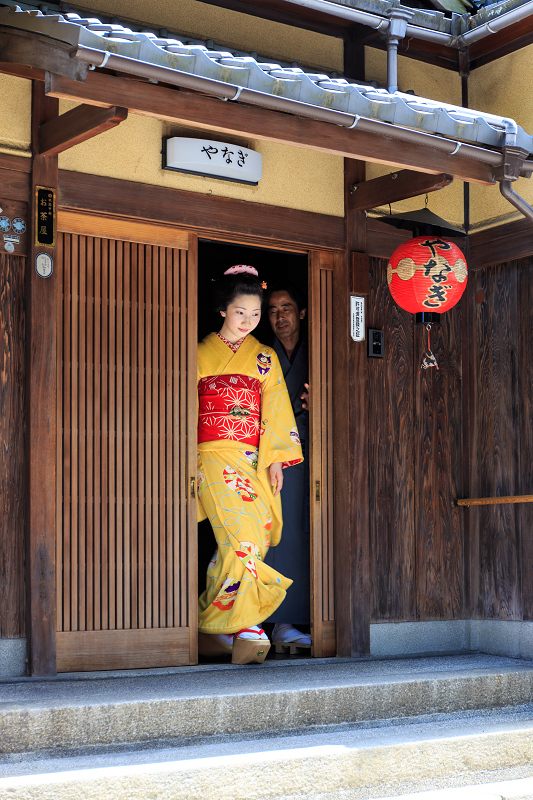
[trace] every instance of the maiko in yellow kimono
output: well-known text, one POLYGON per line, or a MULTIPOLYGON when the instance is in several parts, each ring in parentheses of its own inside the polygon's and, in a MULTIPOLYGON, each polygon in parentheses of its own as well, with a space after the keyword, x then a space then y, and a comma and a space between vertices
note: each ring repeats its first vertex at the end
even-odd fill
POLYGON ((207 572, 207 588, 199 600, 199 630, 204 633, 232 633, 263 623, 282 602, 292 582, 263 562, 269 547, 280 542, 282 527, 280 496, 273 497, 269 468, 274 461, 289 466, 303 460, 297 428, 278 357, 272 348, 262 345, 251 335, 246 336, 236 353, 216 334, 212 333, 201 342, 198 349, 198 394, 199 398, 198 457, 198 493, 199 521, 209 517, 218 546, 207 572))

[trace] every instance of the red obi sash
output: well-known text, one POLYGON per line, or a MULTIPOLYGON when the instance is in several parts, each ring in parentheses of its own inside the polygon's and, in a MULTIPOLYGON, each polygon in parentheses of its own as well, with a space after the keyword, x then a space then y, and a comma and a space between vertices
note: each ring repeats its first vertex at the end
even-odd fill
POLYGON ((239 441, 255 447, 259 447, 261 382, 255 378, 242 375, 224 375, 203 377, 198 383, 199 406, 198 443, 225 439, 239 441))

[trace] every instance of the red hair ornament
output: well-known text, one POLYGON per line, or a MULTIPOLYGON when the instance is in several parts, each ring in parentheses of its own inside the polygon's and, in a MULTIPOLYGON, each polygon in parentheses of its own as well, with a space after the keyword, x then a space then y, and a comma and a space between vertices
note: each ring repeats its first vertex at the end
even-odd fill
POLYGON ((246 265, 234 265, 224 272, 224 276, 225 275, 250 274, 258 278, 258 273, 257 269, 252 266, 246 265))
POLYGON ((432 324, 440 322, 439 315, 455 306, 460 299, 466 287, 468 270, 465 257, 462 252, 454 243, 435 236, 421 236, 409 240, 396 249, 391 257, 387 267, 387 281, 392 297, 399 306, 408 312, 416 314, 416 322, 425 323, 428 331, 428 351, 422 363, 422 369, 438 366, 429 344, 429 333, 432 324))

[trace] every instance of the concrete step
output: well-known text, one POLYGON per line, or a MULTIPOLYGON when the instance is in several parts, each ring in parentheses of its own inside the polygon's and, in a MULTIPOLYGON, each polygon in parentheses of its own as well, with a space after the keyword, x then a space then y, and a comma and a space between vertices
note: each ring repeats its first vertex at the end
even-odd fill
POLYGON ((436 714, 450 714, 470 710, 489 710, 529 704, 533 699, 533 663, 503 657, 474 655, 381 661, 327 660, 270 661, 262 665, 183 668, 146 672, 66 676, 62 679, 0 683, 0 751, 3 755, 169 740, 181 741, 198 737, 260 735, 276 731, 309 730, 319 726, 350 725, 436 714))
MULTIPOLYGON (((506 709, 413 717, 404 721, 340 725, 255 736, 215 736, 203 740, 153 743, 142 746, 84 747, 71 751, 5 756, 0 767, 0 800, 118 800, 123 797, 129 800, 220 800, 221 796, 239 800, 365 800, 405 795, 430 790, 442 793, 423 800, 492 800, 504 797, 526 799, 533 784, 533 706, 529 704, 506 709), (453 789, 463 788, 462 796, 447 795, 453 789), (506 785, 503 790, 494 787, 495 782, 506 785)), ((254 706, 247 706, 246 713, 253 716, 254 706)))

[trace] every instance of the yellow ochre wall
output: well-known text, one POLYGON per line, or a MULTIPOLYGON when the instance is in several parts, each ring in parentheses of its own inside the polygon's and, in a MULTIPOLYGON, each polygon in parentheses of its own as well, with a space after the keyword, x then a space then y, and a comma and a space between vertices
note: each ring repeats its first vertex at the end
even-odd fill
MULTIPOLYGON (((456 105, 461 105, 461 79, 456 73, 400 56, 398 60, 398 87, 401 92, 414 91, 415 95, 456 105)), ((455 180, 450 186, 429 194, 427 207, 431 211, 454 225, 461 227, 463 223, 463 183, 455 180)), ((366 47, 365 52, 365 76, 367 81, 377 81, 379 86, 387 86, 386 52, 366 47)), ((399 202, 393 203, 391 209, 393 214, 422 209, 425 204, 425 196, 419 196, 399 202)), ((367 180, 396 171, 389 166, 372 163, 367 163, 366 172, 367 180)), ((378 208, 370 214, 376 215, 389 214, 389 205, 378 208)))
POLYGON ((14 155, 31 156, 31 82, 21 78, 14 77, 0 73, 0 98, 2 109, 0 116, 0 152, 14 155))
MULTIPOLYGON (((533 76, 533 46, 529 46, 475 70, 469 77, 469 99, 471 107, 503 117, 511 117, 529 134, 533 134, 533 94, 530 87, 533 76)), ((522 215, 501 196, 497 186, 488 188, 471 185, 471 221, 473 230, 480 229, 518 219, 523 219, 522 215)), ((533 206, 533 179, 522 178, 513 183, 513 189, 533 206)))
MULTIPOLYGON (((179 127, 131 114, 128 120, 113 130, 59 155, 59 165, 61 169, 85 172, 168 187, 339 216, 343 216, 343 159, 339 157, 264 141, 243 140, 239 142, 261 153, 263 157, 263 177, 257 188, 207 178, 185 175, 161 169, 161 141, 163 136, 184 134, 179 127)), ((114 0, 111 13, 109 0, 92 0, 81 6, 97 16, 112 13, 122 20, 167 29, 169 33, 201 39, 212 39, 217 45, 252 52, 283 61, 296 61, 328 71, 342 70, 343 48, 341 40, 214 7, 194 0, 160 0, 149 6, 142 0, 114 0)), ((227 140, 224 135, 205 134, 205 138, 227 140)), ((61 113, 73 106, 67 103, 60 103, 61 113)), ((197 136, 201 134, 197 131, 189 135, 197 136)))
MULTIPOLYGON (((263 157, 263 178, 256 187, 163 170, 161 166, 162 137, 182 133, 179 127, 167 124, 158 120, 130 114, 127 120, 115 128, 64 152, 59 155, 59 168, 178 189, 339 216, 343 216, 343 158, 268 142, 243 139, 238 142, 261 153, 263 157)), ((202 138, 225 141, 224 136, 205 133, 202 138)), ((65 101, 60 103, 60 114, 73 106, 65 101)), ((186 129, 185 133, 196 136, 203 134, 186 129)))

